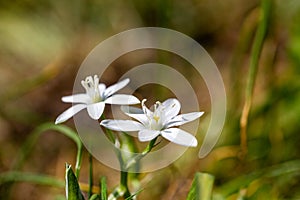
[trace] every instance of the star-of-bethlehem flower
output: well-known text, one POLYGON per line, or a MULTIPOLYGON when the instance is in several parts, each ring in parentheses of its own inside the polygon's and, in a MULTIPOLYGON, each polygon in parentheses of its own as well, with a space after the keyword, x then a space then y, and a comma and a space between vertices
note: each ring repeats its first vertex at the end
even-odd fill
POLYGON ((122 107, 123 112, 127 115, 137 120, 138 121, 128 120, 102 120, 100 124, 105 127, 112 130, 128 132, 133 131, 138 131, 138 136, 139 140, 143 142, 152 140, 153 139, 160 135, 166 139, 172 142, 180 145, 197 147, 197 140, 194 136, 187 132, 176 127, 192 121, 198 118, 203 115, 203 112, 195 112, 184 114, 178 115, 181 107, 180 102, 176 99, 170 98, 172 99, 168 99, 162 103, 158 102, 154 103, 154 110, 152 111, 145 106, 145 99, 141 102, 142 109, 134 107, 122 107))
POLYGON ((60 115, 56 118, 55 124, 64 122, 73 116, 80 111, 86 108, 89 115, 92 119, 97 120, 100 118, 104 110, 106 104, 128 105, 140 103, 140 101, 135 97, 131 95, 121 94, 114 94, 119 90, 126 86, 129 82, 129 79, 125 79, 117 83, 106 88, 106 85, 102 83, 99 84, 99 79, 97 75, 94 75, 94 77, 90 76, 86 77, 86 79, 81 81, 82 86, 86 89, 86 93, 75 94, 70 96, 66 96, 62 97, 62 101, 68 103, 77 103, 65 111, 60 115))

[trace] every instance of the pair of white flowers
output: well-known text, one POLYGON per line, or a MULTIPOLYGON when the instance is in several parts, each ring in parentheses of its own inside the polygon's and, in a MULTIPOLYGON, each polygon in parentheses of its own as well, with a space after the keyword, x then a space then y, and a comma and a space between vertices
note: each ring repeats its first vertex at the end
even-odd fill
MULTIPOLYGON (((155 102, 153 110, 148 109, 145 104, 145 98, 141 103, 142 109, 135 107, 121 106, 121 108, 124 113, 137 121, 129 120, 114 120, 106 119, 101 121, 100 125, 112 130, 125 132, 138 131, 138 139, 143 142, 149 141, 160 135, 171 142, 181 145, 188 146, 197 146, 197 141, 195 137, 187 132, 176 127, 192 121, 203 115, 203 112, 195 112, 184 114, 179 114, 181 106, 179 100, 171 98, 163 102, 155 102)), ((97 75, 93 77, 89 76, 81 82, 87 93, 85 93, 62 97, 62 102, 73 103, 77 103, 57 117, 55 124, 64 122, 72 117, 80 111, 86 108, 89 115, 92 119, 97 120, 100 118, 103 113, 106 104, 127 105, 133 105, 141 102, 137 98, 131 95, 121 94, 114 94, 119 90, 126 86, 129 82, 129 79, 125 79, 117 83, 106 88, 105 84, 101 83, 99 85, 99 79, 97 75)))

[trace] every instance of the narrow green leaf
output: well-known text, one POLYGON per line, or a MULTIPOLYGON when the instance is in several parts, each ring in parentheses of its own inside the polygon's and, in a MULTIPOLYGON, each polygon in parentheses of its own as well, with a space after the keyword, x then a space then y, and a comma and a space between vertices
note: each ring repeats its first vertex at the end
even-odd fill
POLYGON ((71 139, 76 143, 77 147, 77 151, 76 164, 75 169, 77 178, 78 178, 80 170, 82 158, 82 144, 80 139, 76 132, 74 131, 70 128, 64 125, 56 125, 52 123, 47 122, 39 126, 31 133, 22 146, 14 164, 13 167, 14 170, 20 170, 31 152, 32 152, 33 148, 37 141, 40 136, 48 130, 51 130, 56 131, 63 134, 71 139))
POLYGON ((116 187, 114 190, 108 197, 109 200, 116 200, 120 197, 122 197, 126 191, 126 187, 125 189, 124 186, 120 185, 121 186, 116 187))
POLYGON ((221 196, 225 198, 237 192, 242 188, 248 187, 249 184, 255 180, 265 178, 272 178, 285 175, 288 174, 295 173, 299 173, 300 171, 300 160, 293 160, 295 161, 290 161, 280 164, 272 166, 267 168, 261 169, 245 175, 240 176, 224 184, 220 187, 216 189, 214 195, 214 199, 221 196))
POLYGON ((107 189, 106 178, 105 177, 101 177, 101 200, 107 200, 107 189))
POLYGON ((66 165, 66 199, 69 200, 84 200, 84 198, 79 187, 79 185, 76 177, 71 167, 71 165, 67 164, 66 165))
POLYGON ((199 173, 198 171, 195 175, 192 185, 192 186, 188 194, 187 200, 210 200, 212 195, 212 190, 213 186, 214 178, 212 175, 204 173, 199 173))
POLYGON ((42 185, 55 187, 62 188, 64 187, 64 183, 63 181, 51 176, 47 175, 37 174, 28 172, 12 171, 8 171, 10 172, 1 173, 0 176, 0 186, 3 184, 11 182, 27 182, 42 185))
POLYGON ((138 191, 127 198, 124 200, 131 200, 135 199, 135 198, 138 194, 144 190, 144 188, 143 188, 139 190, 138 191))
POLYGON ((88 196, 89 200, 93 194, 92 190, 93 184, 93 158, 91 154, 89 152, 89 183, 88 196))
POLYGON ((257 75, 259 60, 263 47, 264 41, 266 36, 269 23, 269 20, 271 12, 271 8, 272 0, 262 0, 260 21, 257 28, 251 52, 250 61, 250 66, 246 85, 245 96, 245 100, 240 121, 241 135, 240 133, 241 147, 242 152, 241 158, 245 158, 248 150, 247 147, 247 127, 249 115, 251 108, 255 83, 257 75))
POLYGON ((94 194, 88 199, 91 200, 100 200, 100 196, 98 194, 94 194))

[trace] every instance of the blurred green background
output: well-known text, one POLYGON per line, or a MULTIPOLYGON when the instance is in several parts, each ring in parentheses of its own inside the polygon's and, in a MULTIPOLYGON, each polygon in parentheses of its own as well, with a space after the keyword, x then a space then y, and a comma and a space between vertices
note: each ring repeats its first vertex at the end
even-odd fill
MULTIPOLYGON (((77 70, 86 56, 98 43, 111 36, 122 31, 138 27, 151 26, 170 28, 181 32, 193 38, 205 48, 217 64, 225 82, 228 100, 226 124, 217 146, 206 158, 199 160, 197 156, 199 148, 188 150, 183 157, 167 168, 153 173, 140 175, 146 188, 140 195, 139 199, 185 199, 195 171, 207 172, 215 176, 214 194, 222 194, 228 199, 300 199, 300 25, 300 0, 272 1, 270 19, 267 25, 267 31, 259 61, 252 105, 247 128, 248 154, 243 160, 240 155, 240 119, 245 99, 245 91, 254 36, 261 16, 260 1, 246 0, 230 0, 226 1, 216 0, 144 0, 112 1, 106 0, 44 1, 22 0, 7 1, 0 0, 0 169, 1 173, 12 170, 21 146, 35 128, 44 122, 54 122, 56 117, 69 106, 61 102, 60 97, 71 94, 77 70)), ((22 171, 48 174, 63 180, 65 162, 75 163, 76 146, 65 136, 48 131, 40 137, 32 152, 21 169, 22 171)), ((60 199, 64 194, 64 189, 36 185, 29 183, 0 184, 0 199, 60 199)), ((113 83, 130 67, 140 60, 132 61, 133 56, 116 61, 103 80, 107 84, 113 83)), ((180 71, 190 78, 192 85, 199 94, 200 107, 209 114, 210 106, 209 96, 204 86, 197 83, 198 77, 194 77, 191 70, 186 67, 180 71)), ((113 188, 119 181, 118 172, 94 161, 95 181, 102 175, 108 176, 108 187, 113 188)), ((146 87, 137 91, 137 96, 158 96, 168 98, 169 92, 162 89, 149 94, 146 87)), ((79 182, 88 183, 87 152, 84 152, 83 165, 79 182)), ((201 120, 199 132, 204 131, 210 121, 208 116, 201 120)), ((151 61, 162 62, 157 55, 151 61)), ((71 119, 66 125, 74 127, 71 119)))

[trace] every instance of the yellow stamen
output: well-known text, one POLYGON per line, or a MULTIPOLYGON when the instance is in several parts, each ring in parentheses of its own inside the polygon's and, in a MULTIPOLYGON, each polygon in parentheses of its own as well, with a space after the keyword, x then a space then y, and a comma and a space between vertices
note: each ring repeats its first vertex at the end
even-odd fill
POLYGON ((153 116, 153 118, 156 122, 157 124, 160 118, 159 116, 153 116))

